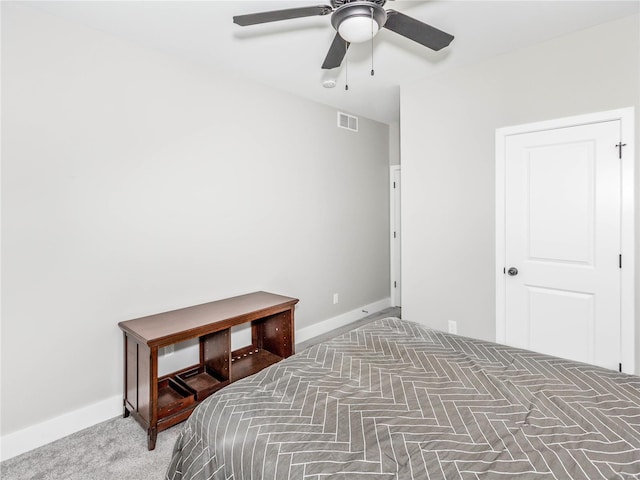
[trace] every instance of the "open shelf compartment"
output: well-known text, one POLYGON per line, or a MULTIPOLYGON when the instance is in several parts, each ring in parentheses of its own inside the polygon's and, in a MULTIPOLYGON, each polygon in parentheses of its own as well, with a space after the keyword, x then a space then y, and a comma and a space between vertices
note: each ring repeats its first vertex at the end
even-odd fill
POLYGON ((205 365, 201 365, 181 373, 176 376, 178 382, 195 391, 195 397, 198 402, 203 400, 210 395, 224 386, 229 385, 229 380, 223 378, 212 369, 205 365))
POLYGON ((253 345, 251 345, 232 352, 231 357, 231 381, 235 381, 255 373, 269 366, 278 362, 284 358, 267 350, 253 345))
POLYGON ((195 403, 195 392, 177 382, 172 378, 166 378, 158 381, 158 418, 164 418, 178 412, 195 403))

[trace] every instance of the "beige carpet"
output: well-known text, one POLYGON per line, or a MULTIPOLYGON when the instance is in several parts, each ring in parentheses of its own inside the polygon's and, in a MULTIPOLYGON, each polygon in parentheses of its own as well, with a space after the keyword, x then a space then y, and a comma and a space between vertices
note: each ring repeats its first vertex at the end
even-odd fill
POLYGON ((177 425, 159 434, 155 450, 148 451, 146 445, 146 432, 130 417, 125 419, 118 417, 76 433, 32 451, 5 461, 0 464, 0 477, 4 480, 108 480, 161 480, 164 476, 176 438, 183 424, 177 425))

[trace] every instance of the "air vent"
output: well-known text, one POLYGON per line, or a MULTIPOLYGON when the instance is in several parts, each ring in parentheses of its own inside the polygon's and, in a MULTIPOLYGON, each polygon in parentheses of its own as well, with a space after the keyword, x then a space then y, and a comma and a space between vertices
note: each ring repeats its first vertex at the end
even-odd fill
POLYGON ((338 127, 346 129, 357 132, 358 130, 358 117, 346 114, 342 112, 337 112, 337 125, 338 127))

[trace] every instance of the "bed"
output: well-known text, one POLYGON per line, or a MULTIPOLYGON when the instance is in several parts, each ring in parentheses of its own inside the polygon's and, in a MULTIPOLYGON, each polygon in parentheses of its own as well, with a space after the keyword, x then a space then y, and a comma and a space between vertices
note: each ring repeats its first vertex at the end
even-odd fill
POLYGON ((186 422, 176 442, 166 478, 172 480, 231 479, 237 480, 304 479, 558 479, 640 479, 640 377, 488 342, 448 334, 396 318, 382 319, 310 348, 219 391, 200 405, 186 422))

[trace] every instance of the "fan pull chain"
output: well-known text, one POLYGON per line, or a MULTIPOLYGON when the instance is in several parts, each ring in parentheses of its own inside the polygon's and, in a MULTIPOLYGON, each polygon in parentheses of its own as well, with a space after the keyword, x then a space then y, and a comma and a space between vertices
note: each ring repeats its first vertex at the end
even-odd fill
POLYGON ((374 12, 372 7, 370 8, 371 14, 371 76, 374 76, 373 55, 373 49, 374 29, 374 12))
POLYGON ((349 90, 348 81, 348 44, 345 40, 345 90, 349 90))

